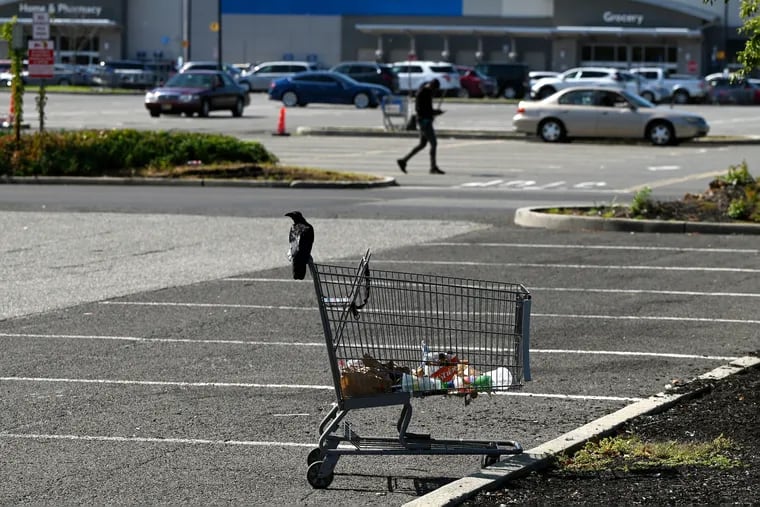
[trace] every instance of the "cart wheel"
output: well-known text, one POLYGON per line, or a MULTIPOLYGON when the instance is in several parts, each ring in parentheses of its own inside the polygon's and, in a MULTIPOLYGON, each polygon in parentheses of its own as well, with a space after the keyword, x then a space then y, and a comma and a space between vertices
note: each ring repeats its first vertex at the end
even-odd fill
POLYGON ((500 457, 497 455, 482 455, 481 458, 481 468, 486 468, 493 465, 498 462, 499 462, 500 457))
POLYGON ((308 466, 307 472, 307 479, 309 483, 313 488, 318 489, 326 489, 332 482, 334 477, 334 473, 332 472, 324 478, 319 478, 318 475, 323 462, 321 461, 317 461, 308 466))
POLYGON ((310 465, 318 461, 322 461, 323 457, 323 456, 322 452, 320 448, 313 448, 309 453, 307 457, 307 464, 310 465))

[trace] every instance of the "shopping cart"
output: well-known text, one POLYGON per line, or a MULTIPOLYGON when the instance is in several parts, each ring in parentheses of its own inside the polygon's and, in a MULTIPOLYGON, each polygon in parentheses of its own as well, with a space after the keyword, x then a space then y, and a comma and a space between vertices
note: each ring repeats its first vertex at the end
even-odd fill
POLYGON ((479 441, 434 439, 427 435, 407 432, 412 416, 411 398, 434 395, 463 396, 466 403, 481 393, 496 393, 519 388, 530 378, 529 357, 529 334, 531 295, 523 285, 430 275, 370 269, 370 254, 368 250, 357 267, 310 263, 327 347, 337 401, 319 424, 319 445, 308 454, 307 480, 313 488, 326 488, 331 484, 338 459, 343 455, 480 454, 482 467, 496 463, 502 455, 520 454, 523 448, 515 441, 479 441), (344 419, 351 410, 403 405, 397 423, 398 437, 360 437, 344 419))
POLYGON ((409 99, 407 97, 399 95, 387 95, 382 97, 380 105, 383 116, 383 124, 385 129, 389 131, 398 131, 406 129, 409 99))

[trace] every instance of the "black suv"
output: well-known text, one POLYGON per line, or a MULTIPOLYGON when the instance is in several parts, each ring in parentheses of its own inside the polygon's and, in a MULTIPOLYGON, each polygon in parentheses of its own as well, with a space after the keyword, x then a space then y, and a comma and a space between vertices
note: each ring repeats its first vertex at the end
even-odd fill
POLYGON ((364 62, 359 61, 355 62, 341 62, 329 70, 346 75, 360 82, 372 83, 388 87, 395 94, 398 90, 398 77, 390 65, 372 62, 364 62))
POLYGON ((479 63, 474 67, 477 71, 497 80, 497 91, 496 96, 501 96, 507 98, 523 98, 529 89, 529 69, 527 65, 518 63, 479 63))

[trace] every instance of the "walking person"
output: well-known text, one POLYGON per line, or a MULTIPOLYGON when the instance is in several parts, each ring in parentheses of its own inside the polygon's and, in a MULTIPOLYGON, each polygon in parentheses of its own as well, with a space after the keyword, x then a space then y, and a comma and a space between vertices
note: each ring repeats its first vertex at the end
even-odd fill
POLYGON ((433 125, 434 117, 442 114, 442 110, 433 108, 433 98, 435 94, 440 88, 440 82, 434 78, 421 87, 417 94, 415 102, 415 108, 417 120, 420 131, 419 143, 404 157, 396 161, 402 173, 406 173, 406 167, 409 160, 416 154, 430 144, 430 174, 446 174, 437 166, 436 157, 437 140, 433 125))

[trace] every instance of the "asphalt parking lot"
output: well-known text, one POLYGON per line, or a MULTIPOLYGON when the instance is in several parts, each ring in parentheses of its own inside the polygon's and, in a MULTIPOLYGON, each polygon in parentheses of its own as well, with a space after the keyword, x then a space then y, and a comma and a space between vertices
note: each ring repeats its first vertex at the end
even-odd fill
MULTIPOLYGON (((313 490, 305 480, 306 455, 316 442, 318 424, 334 397, 312 282, 291 280, 284 256, 287 219, 215 219, 213 223, 172 220, 164 216, 129 215, 133 227, 153 231, 137 243, 133 230, 121 227, 122 215, 55 215, 44 228, 32 219, 41 214, 6 212, 12 245, 3 245, 3 279, 30 306, 0 321, 0 338, 4 352, 0 360, 0 448, 0 504, 120 503, 269 504, 291 505, 401 505, 446 482, 478 470, 478 457, 342 457, 329 490, 313 490), (49 298, 46 284, 63 294, 87 293, 73 307, 49 298), (58 249, 55 244, 68 234, 71 240, 58 249), (215 237, 207 229, 227 232, 215 237)), ((378 268, 524 283, 533 294, 531 344, 532 382, 513 395, 480 397, 465 408, 460 398, 428 398, 417 403, 411 429, 439 437, 515 439, 528 449, 585 423, 758 348, 757 292, 760 252, 753 236, 728 236, 563 232, 521 228, 508 224, 439 224, 348 221, 312 219, 318 234, 316 256, 355 263, 362 248, 374 247, 373 263, 378 268)), ((392 409, 371 409, 350 415, 355 428, 363 434, 392 435, 398 411, 392 409)))
MULTIPOLYGON (((541 200, 598 198, 588 184, 603 181, 606 189, 625 190, 659 181, 664 189, 703 190, 702 180, 754 153, 755 147, 702 148, 687 146, 669 149, 572 144, 548 152, 544 144, 513 141, 483 144, 445 141, 441 152, 464 170, 431 183, 425 175, 411 175, 399 188, 340 195, 317 191, 228 189, 162 190, 44 186, 0 188, 3 229, 0 310, 0 474, 0 504, 155 504, 402 505, 450 481, 478 471, 479 457, 342 457, 329 490, 313 490, 306 481, 306 455, 316 444, 319 423, 335 398, 312 281, 292 281, 285 257, 288 221, 277 209, 300 201, 317 230, 316 259, 355 264, 366 248, 373 248, 373 265, 379 268, 523 283, 533 294, 531 337, 532 381, 517 393, 481 397, 466 407, 460 398, 433 397, 416 402, 411 430, 443 438, 518 440, 527 450, 629 404, 758 349, 757 288, 760 254, 755 236, 559 232, 512 226, 512 208, 541 200)), ((101 115, 87 115, 87 99, 51 102, 49 128, 122 127, 228 131, 242 138, 263 138, 284 160, 313 161, 345 169, 357 164, 370 172, 392 170, 399 139, 371 140, 270 138, 278 107, 262 99, 242 118, 148 120, 140 99, 117 97, 99 101, 101 115)), ((289 125, 377 124, 379 112, 310 107, 289 112, 289 125)), ((499 129, 510 113, 503 107, 452 105, 444 121, 499 129)), ((352 412, 350 420, 361 435, 393 435, 398 411, 388 408, 352 412)), ((725 133, 755 129, 753 108, 713 109, 710 122, 725 133)))

